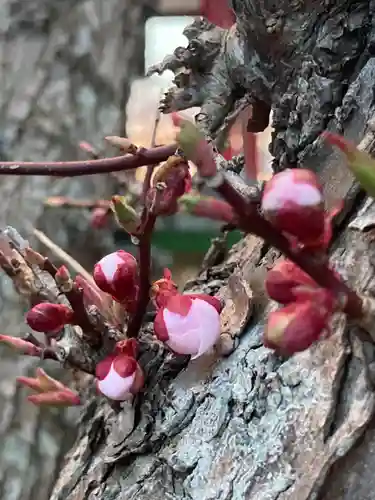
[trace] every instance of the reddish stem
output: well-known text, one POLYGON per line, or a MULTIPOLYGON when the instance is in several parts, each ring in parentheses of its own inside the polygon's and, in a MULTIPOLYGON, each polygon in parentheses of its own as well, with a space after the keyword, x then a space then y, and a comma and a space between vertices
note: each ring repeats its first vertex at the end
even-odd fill
POLYGON ((128 155, 110 158, 91 160, 60 162, 0 162, 0 175, 34 175, 60 177, 70 177, 90 175, 130 170, 143 166, 157 164, 166 160, 176 152, 176 144, 166 145, 148 149, 140 148, 135 155, 128 155))
POLYGON ((279 250, 288 258, 296 264, 316 281, 322 287, 332 290, 338 297, 342 296, 346 297, 346 304, 343 311, 355 318, 359 318, 363 316, 363 310, 362 301, 355 291, 351 289, 325 264, 316 262, 311 254, 307 254, 301 251, 297 252, 292 251, 290 244, 286 237, 279 232, 265 219, 260 214, 258 210, 258 205, 247 201, 225 178, 224 181, 217 189, 218 193, 233 207, 239 218, 238 225, 240 229, 247 233, 252 233, 262 238, 267 242, 279 250))
POLYGON ((144 221, 144 225, 142 229, 142 233, 139 237, 139 268, 140 272, 139 283, 139 291, 136 308, 135 312, 127 328, 127 338, 137 337, 143 321, 150 298, 150 278, 151 256, 151 240, 152 234, 156 220, 156 216, 150 212, 145 208, 142 215, 142 221, 144 221))
POLYGON ((156 168, 157 164, 152 164, 154 165, 148 165, 147 168, 143 184, 142 193, 142 200, 143 204, 145 202, 148 191, 151 185, 151 181, 154 170, 156 168))

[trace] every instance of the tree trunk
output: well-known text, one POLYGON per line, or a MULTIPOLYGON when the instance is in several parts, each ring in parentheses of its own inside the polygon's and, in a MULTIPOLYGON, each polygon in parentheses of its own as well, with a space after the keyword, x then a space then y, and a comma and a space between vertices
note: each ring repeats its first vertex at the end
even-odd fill
MULTIPOLYGON (((344 318, 337 319, 334 336, 304 352, 289 359, 281 359, 262 346, 261 335, 265 316, 274 306, 259 291, 264 269, 278 257, 276 252, 250 235, 234 248, 226 262, 205 272, 187 286, 188 290, 214 292, 219 289, 227 298, 224 315, 235 333, 243 316, 230 300, 230 291, 239 276, 252 285, 254 310, 238 348, 226 359, 207 359, 187 364, 171 356, 161 361, 155 353, 145 394, 135 407, 116 413, 102 400, 94 396, 85 407, 79 428, 79 436, 67 459, 51 498, 55 500, 95 499, 108 500, 190 499, 203 500, 265 500, 350 499, 372 500, 375 482, 372 470, 375 439, 372 421, 375 400, 373 391, 375 346, 360 341, 344 318)), ((347 196, 352 210, 341 224, 332 249, 332 261, 353 286, 368 291, 374 286, 373 245, 366 232, 374 225, 375 205, 370 201, 360 210, 365 198, 353 185, 352 179, 338 157, 315 140, 324 128, 338 129, 357 142, 362 139, 375 105, 373 89, 375 62, 371 57, 373 2, 326 2, 320 1, 282 2, 285 16, 278 33, 268 34, 264 23, 269 17, 266 1, 232 0, 238 19, 238 28, 251 47, 247 51, 254 59, 256 49, 261 70, 268 73, 272 88, 261 96, 274 110, 275 129, 272 146, 276 167, 282 168, 286 161, 300 163, 319 172, 330 201, 347 196)))
MULTIPOLYGON (((139 59, 138 49, 142 50, 142 9, 138 2, 119 0, 104 2, 99 0, 54 2, 43 0, 3 0, 1 4, 0 85, 1 158, 33 160, 48 159, 52 160, 75 159, 79 155, 78 142, 84 139, 96 144, 105 134, 116 134, 124 129, 125 104, 128 98, 130 81, 138 70, 135 64, 139 59)), ((15 376, 33 373, 36 365, 28 359, 10 354, 8 349, 0 349, 0 443, 0 497, 7 500, 48 500, 65 453, 74 441, 76 420, 74 415, 40 411, 26 401, 26 393, 15 386, 15 376)), ((79 197, 104 196, 111 192, 111 184, 107 177, 68 181, 50 181, 46 178, 1 178, 0 192, 1 202, 1 228, 10 223, 24 234, 28 234, 30 224, 37 224, 47 230, 50 236, 64 246, 69 246, 85 265, 94 246, 88 246, 86 238, 88 221, 81 218, 76 229, 69 218, 59 213, 43 212, 43 200, 47 195, 66 194, 79 197), (70 243, 78 240, 82 244, 74 246, 70 243)), ((25 332, 24 318, 25 305, 20 303, 8 279, 0 277, 1 333, 16 334, 25 332)))

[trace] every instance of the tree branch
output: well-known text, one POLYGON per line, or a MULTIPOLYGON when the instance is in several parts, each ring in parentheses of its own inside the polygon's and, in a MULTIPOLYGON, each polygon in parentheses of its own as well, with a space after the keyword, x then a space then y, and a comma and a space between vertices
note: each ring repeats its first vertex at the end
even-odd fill
POLYGON ((136 154, 93 160, 74 161, 62 162, 0 162, 0 175, 17 175, 21 176, 30 175, 61 177, 72 177, 99 174, 130 170, 137 168, 141 166, 154 165, 166 160, 176 152, 176 144, 152 148, 139 148, 136 154))

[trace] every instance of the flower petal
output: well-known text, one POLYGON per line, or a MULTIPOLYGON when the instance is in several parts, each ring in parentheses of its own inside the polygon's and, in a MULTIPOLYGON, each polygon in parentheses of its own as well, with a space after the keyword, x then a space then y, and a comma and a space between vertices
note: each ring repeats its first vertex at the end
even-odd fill
POLYGON ((124 401, 128 396, 133 385, 135 378, 135 373, 129 377, 123 378, 114 370, 113 363, 108 374, 104 379, 97 382, 97 386, 101 393, 110 399, 120 401, 124 401))

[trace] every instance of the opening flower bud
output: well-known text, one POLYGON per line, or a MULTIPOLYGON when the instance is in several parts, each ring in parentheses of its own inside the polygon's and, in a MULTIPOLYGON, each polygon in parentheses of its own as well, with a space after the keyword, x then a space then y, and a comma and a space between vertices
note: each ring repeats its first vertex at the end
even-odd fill
POLYGON ((297 301, 270 313, 268 319, 264 334, 263 342, 265 346, 275 350, 280 354, 289 355, 308 349, 314 343, 322 338, 329 328, 329 322, 334 312, 335 306, 334 298, 330 292, 322 289, 314 292, 314 300, 297 301))
POLYGON ((314 288, 318 287, 317 283, 299 267, 290 260, 279 260, 271 270, 267 274, 265 284, 266 291, 270 298, 282 304, 287 304, 296 300, 296 289, 301 286, 314 288))
POLYGON ((98 287, 103 291, 111 295, 113 299, 121 303, 134 302, 138 292, 138 265, 136 260, 133 255, 122 250, 119 250, 103 257, 94 267, 93 277, 98 287))
POLYGON ((39 332, 54 333, 60 332, 65 325, 74 323, 74 312, 67 306, 63 304, 46 303, 41 303, 33 307, 26 315, 26 322, 32 329, 39 332))
POLYGON ((97 364, 96 369, 96 383, 98 391, 110 399, 118 401, 124 401, 141 390, 144 384, 144 376, 141 368, 135 358, 136 346, 136 342, 133 338, 117 343, 115 352, 97 364))
POLYGON ((201 294, 197 295, 181 295, 172 280, 170 274, 167 269, 164 274, 164 278, 153 284, 154 302, 159 309, 154 321, 154 331, 159 340, 163 341, 174 353, 185 355, 191 355, 193 359, 200 357, 214 346, 218 340, 221 332, 220 312, 223 307, 219 299, 201 294))
POLYGON ((277 228, 281 231, 293 236, 301 243, 308 244, 322 239, 325 227, 325 219, 324 202, 322 189, 315 174, 311 171, 303 169, 289 169, 275 175, 266 185, 263 193, 261 205, 264 216, 277 228))

